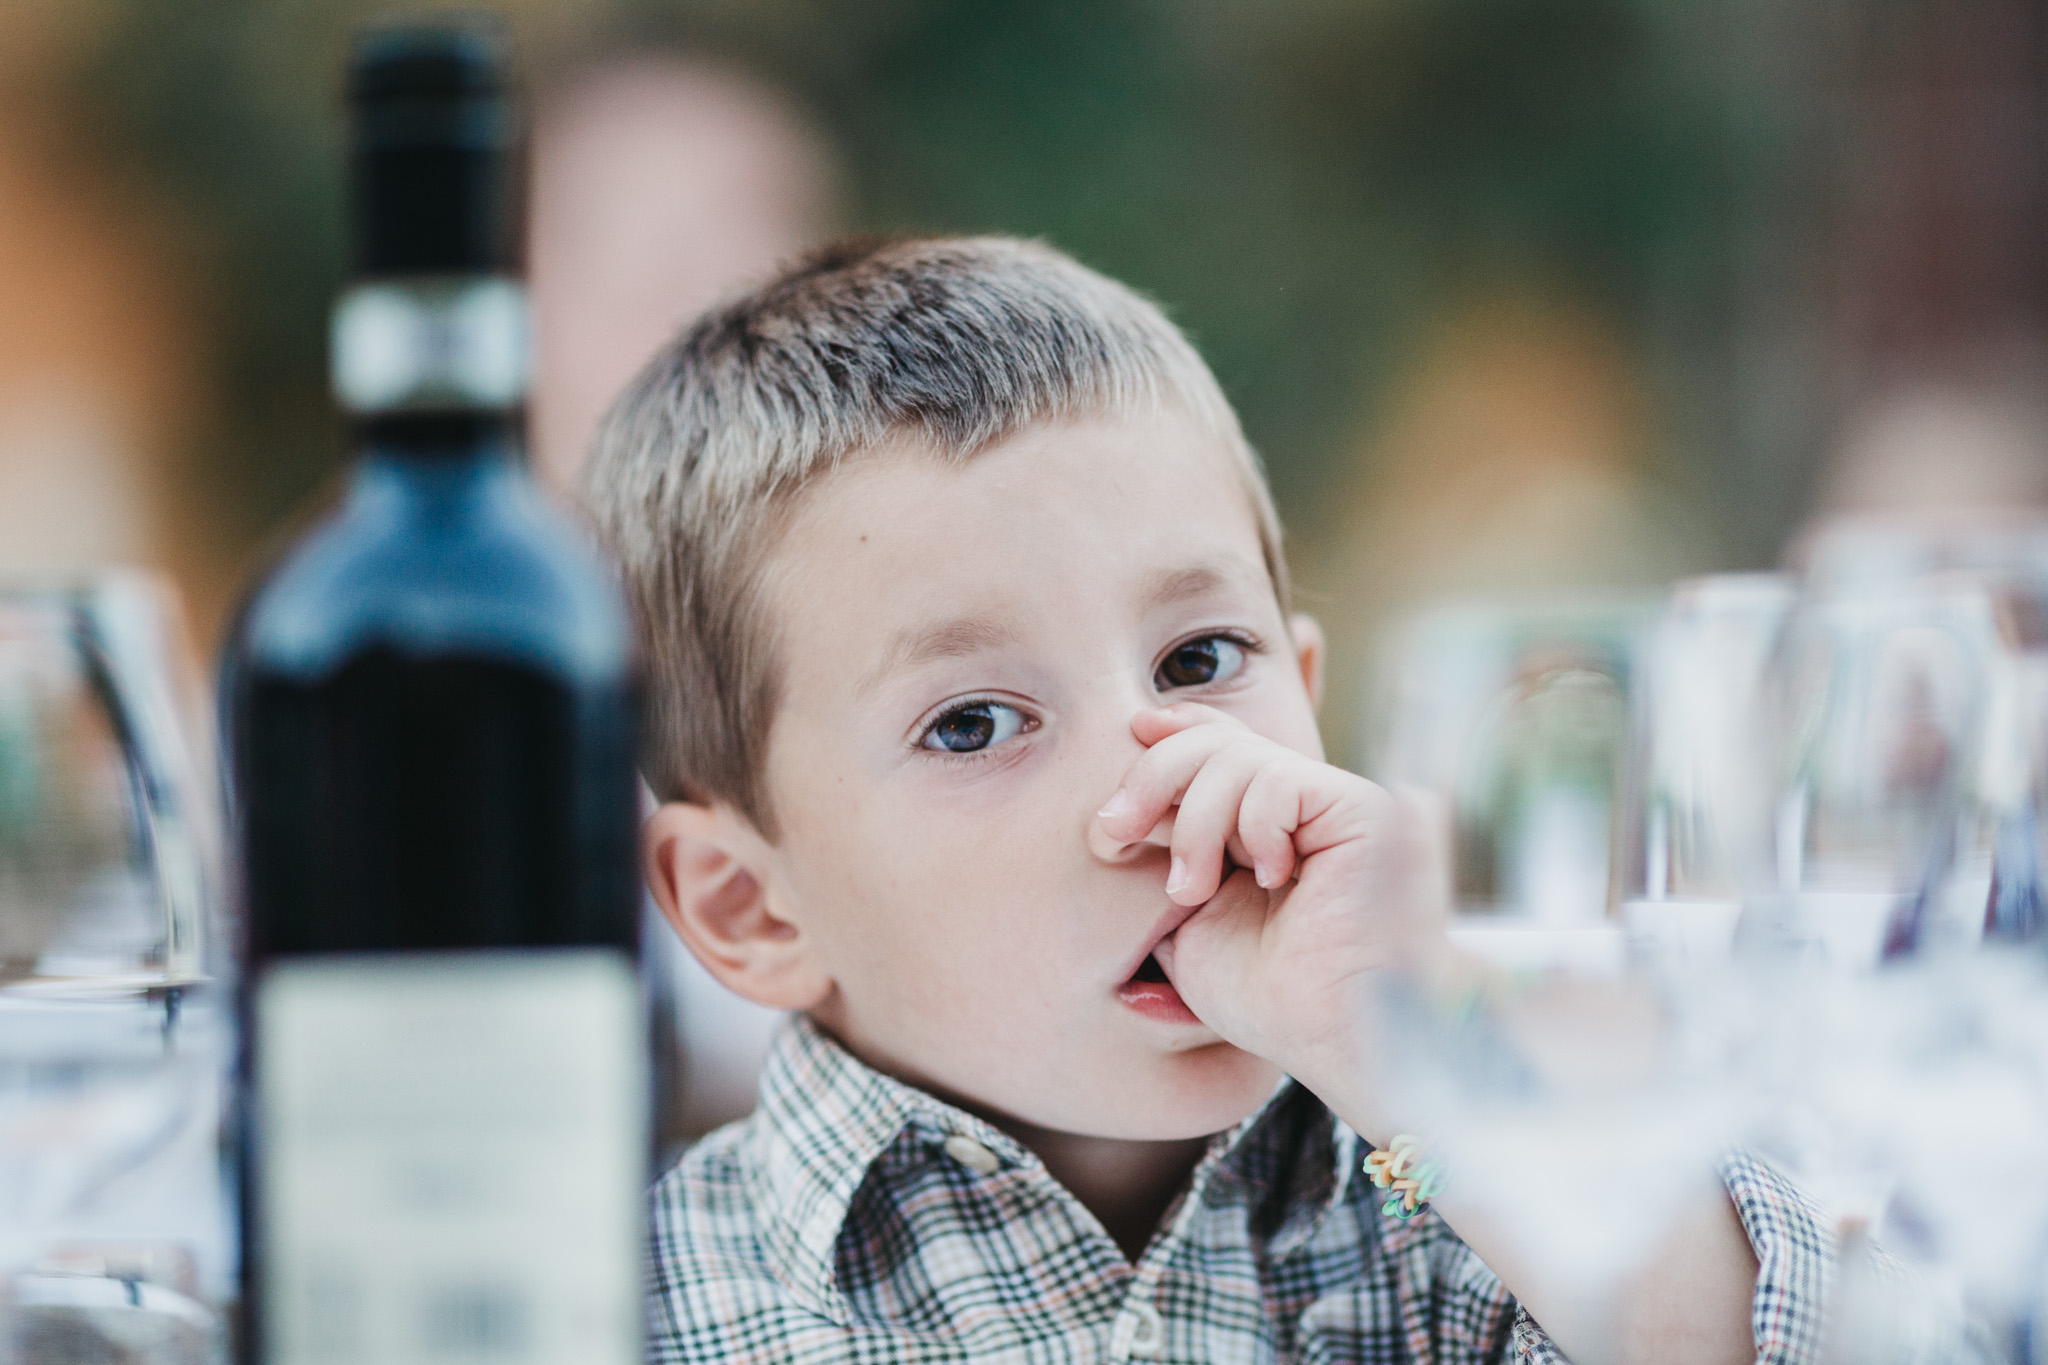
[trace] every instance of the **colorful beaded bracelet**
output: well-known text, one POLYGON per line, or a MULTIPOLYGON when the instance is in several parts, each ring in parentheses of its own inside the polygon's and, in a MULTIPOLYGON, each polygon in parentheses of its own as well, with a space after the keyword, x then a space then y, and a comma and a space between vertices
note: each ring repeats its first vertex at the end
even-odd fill
POLYGON ((1380 1188, 1393 1192, 1382 1208, 1383 1213, 1404 1220, 1414 1217, 1444 1186, 1444 1173, 1440 1163, 1427 1155, 1427 1141, 1414 1135, 1402 1134, 1394 1137, 1386 1149, 1375 1149, 1363 1161, 1364 1172, 1380 1188))

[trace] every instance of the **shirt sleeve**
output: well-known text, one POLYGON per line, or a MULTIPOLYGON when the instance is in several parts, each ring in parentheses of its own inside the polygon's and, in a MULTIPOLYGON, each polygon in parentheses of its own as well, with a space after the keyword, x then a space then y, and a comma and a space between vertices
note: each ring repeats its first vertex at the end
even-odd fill
MULTIPOLYGON (((1760 1269, 1751 1311, 1757 1365, 1805 1365, 1819 1359, 1823 1338, 1823 1301, 1835 1262, 1835 1238, 1820 1210, 1786 1178, 1752 1154, 1737 1148, 1724 1157, 1720 1169, 1721 1181, 1742 1222, 1760 1269)), ((1531 1316, 1518 1306, 1512 1332, 1511 1356, 1517 1365, 1570 1365, 1568 1360, 1531 1316)))
MULTIPOLYGON (((1838 1243, 1829 1219, 1795 1184, 1765 1161, 1746 1150, 1734 1149, 1720 1163, 1721 1181, 1741 1220, 1759 1266, 1751 1313, 1757 1365, 1810 1365, 1823 1357, 1828 1295, 1837 1294, 1853 1330, 1886 1344, 1894 1359, 1919 1363, 1966 1358, 1976 1331, 1954 1296, 1877 1246, 1867 1246, 1852 1288, 1838 1284, 1838 1243)), ((1570 1365, 1568 1360, 1526 1311, 1517 1306, 1511 1337, 1511 1358, 1519 1365, 1570 1365)))
POLYGON ((1517 1305, 1512 1331, 1511 1348, 1512 1358, 1516 1365, 1571 1365, 1567 1357, 1559 1350, 1525 1309, 1517 1305))
POLYGON ((1835 1233, 1819 1208, 1779 1172, 1746 1150, 1736 1148, 1724 1158, 1719 1174, 1744 1226, 1759 1267, 1751 1318, 1759 1365, 1794 1365, 1819 1359, 1823 1342, 1824 1302, 1836 1259, 1835 1233))
POLYGON ((1830 1220, 1790 1180, 1753 1154, 1737 1150, 1723 1160, 1722 1179, 1743 1221, 1759 1263, 1759 1280, 1752 1313, 1759 1365, 1820 1360, 1824 1347, 1824 1305, 1849 1335, 1846 1352, 1861 1360, 1879 1346, 1885 1358, 1907 1365, 1932 1365, 1961 1360, 1990 1360, 2002 1354, 1987 1334, 1987 1324, 1971 1316, 1952 1281, 1903 1261, 1873 1241, 1843 1253, 1830 1220))

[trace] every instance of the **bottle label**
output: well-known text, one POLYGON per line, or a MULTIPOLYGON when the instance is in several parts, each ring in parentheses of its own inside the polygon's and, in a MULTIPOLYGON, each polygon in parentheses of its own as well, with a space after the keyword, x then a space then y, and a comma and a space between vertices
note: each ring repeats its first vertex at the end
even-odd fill
POLYGON ((257 1083, 266 1361, 275 1365, 434 1365, 480 1361, 564 1365, 638 1365, 640 1341, 646 1145, 645 1039, 636 974, 624 954, 598 949, 469 952, 288 960, 267 967, 258 987, 257 1083))
POLYGON ((525 292, 516 281, 502 278, 455 276, 359 285, 347 291, 335 308, 330 337, 333 390, 343 409, 358 416, 408 412, 510 408, 524 399, 529 379, 529 327, 525 292))

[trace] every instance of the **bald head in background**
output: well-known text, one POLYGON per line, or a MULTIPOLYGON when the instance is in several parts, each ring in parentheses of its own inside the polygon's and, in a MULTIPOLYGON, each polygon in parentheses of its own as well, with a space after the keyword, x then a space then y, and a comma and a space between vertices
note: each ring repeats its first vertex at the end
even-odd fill
POLYGON ((535 378, 531 423, 534 468, 554 488, 567 488, 580 468, 599 417, 628 379, 690 317, 824 236, 832 225, 830 157, 786 96, 736 73, 674 60, 638 58, 586 70, 545 96, 536 111, 528 260, 536 323, 535 378))

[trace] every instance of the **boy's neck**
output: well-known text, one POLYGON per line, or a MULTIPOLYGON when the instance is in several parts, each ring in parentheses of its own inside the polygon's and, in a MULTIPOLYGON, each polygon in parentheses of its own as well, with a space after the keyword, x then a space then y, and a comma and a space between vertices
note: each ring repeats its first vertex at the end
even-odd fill
POLYGON ((983 1114, 1039 1157, 1049 1173, 1098 1219, 1129 1261, 1136 1262, 1159 1229, 1163 1218, 1205 1152, 1209 1140, 1204 1137, 1166 1141, 1143 1141, 1081 1136, 1034 1127, 1000 1115, 983 1114))

